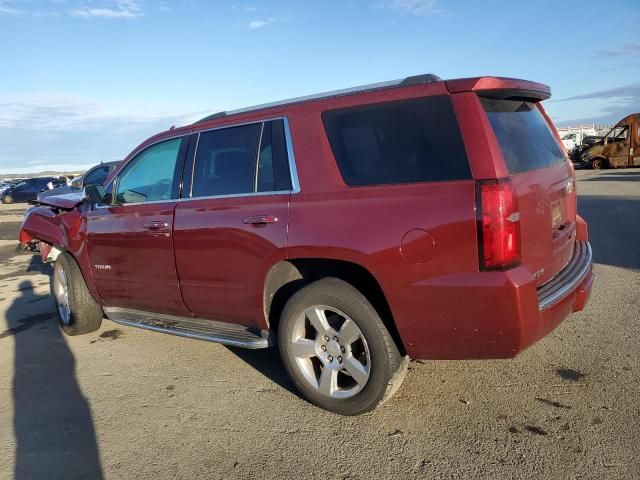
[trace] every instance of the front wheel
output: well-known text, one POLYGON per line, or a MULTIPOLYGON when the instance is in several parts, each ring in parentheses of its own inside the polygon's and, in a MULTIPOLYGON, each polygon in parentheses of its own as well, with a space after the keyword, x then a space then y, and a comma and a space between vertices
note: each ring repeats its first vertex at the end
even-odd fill
POLYGON ((284 365, 293 382, 307 400, 324 409, 344 415, 356 415, 372 410, 392 396, 402 382, 406 373, 408 358, 401 355, 396 345, 377 312, 364 295, 348 283, 336 278, 324 278, 305 287, 294 295, 287 303, 283 311, 279 326, 279 343, 284 365))
POLYGON ((601 158, 596 158, 591 161, 591 165, 592 169, 598 170, 602 169, 606 167, 606 162, 601 158))
POLYGON ((14 198, 10 195, 4 195, 2 198, 2 203, 7 204, 13 204, 14 202, 14 198))
POLYGON ((103 313, 102 309, 89 292, 79 267, 73 257, 66 253, 62 253, 56 258, 51 285, 52 291, 55 301, 60 327, 66 334, 71 336, 90 333, 99 329, 101 324, 103 313))

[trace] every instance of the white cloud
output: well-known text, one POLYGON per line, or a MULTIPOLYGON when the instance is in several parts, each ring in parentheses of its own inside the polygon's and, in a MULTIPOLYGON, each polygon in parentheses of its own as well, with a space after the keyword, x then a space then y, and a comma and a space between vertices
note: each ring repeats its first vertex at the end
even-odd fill
POLYGON ((89 7, 87 6, 69 11, 69 14, 76 17, 87 18, 116 18, 131 19, 138 18, 144 15, 142 8, 138 0, 113 0, 100 7, 89 7))
POLYGON ((13 2, 10 0, 0 0, 0 16, 5 15, 20 15, 24 13, 23 11, 12 6, 13 2))
POLYGON ((437 0, 384 0, 376 6, 383 8, 388 8, 403 13, 407 13, 419 16, 427 16, 443 12, 437 8, 437 0))
POLYGON ((258 19, 250 21, 247 25, 249 29, 258 29, 272 24, 276 22, 286 22, 290 20, 291 16, 284 16, 282 17, 273 17, 262 19, 258 19))
POLYGON ((640 42, 626 44, 620 47, 604 49, 596 52, 596 57, 604 58, 625 57, 640 57, 640 42))
POLYGON ((0 128, 9 129, 24 129, 44 131, 71 131, 75 130, 92 131, 106 128, 131 129, 155 125, 161 125, 167 128, 173 124, 181 125, 191 123, 210 112, 203 111, 175 113, 176 111, 166 107, 162 108, 138 103, 112 103, 85 97, 66 95, 32 94, 24 95, 0 96, 0 128))
POLYGON ((260 20, 254 20, 249 22, 248 27, 250 29, 258 29, 268 25, 277 20, 273 18, 268 18, 270 19, 260 20))

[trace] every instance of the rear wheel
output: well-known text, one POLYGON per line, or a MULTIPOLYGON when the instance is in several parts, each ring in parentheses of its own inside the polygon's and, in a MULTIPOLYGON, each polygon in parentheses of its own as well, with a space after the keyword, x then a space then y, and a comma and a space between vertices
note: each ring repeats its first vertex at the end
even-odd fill
POLYGON ((10 195, 4 195, 2 198, 2 203, 6 204, 10 204, 14 203, 14 198, 10 195))
POLYGON ((407 368, 408 358, 402 356, 377 312, 364 295, 348 283, 336 278, 325 278, 310 284, 295 294, 287 303, 283 311, 279 326, 279 343, 284 365, 297 388, 311 403, 330 411, 345 415, 357 415, 371 410, 388 399, 397 389, 402 382, 407 368))
POLYGON ((591 167, 596 170, 604 169, 606 167, 606 163, 604 159, 602 158, 596 158, 591 161, 591 167))
POLYGON ((100 328, 103 315, 103 310, 90 294, 78 265, 68 253, 61 253, 55 263, 51 288, 55 300, 60 328, 68 335, 73 336, 92 332, 100 328))

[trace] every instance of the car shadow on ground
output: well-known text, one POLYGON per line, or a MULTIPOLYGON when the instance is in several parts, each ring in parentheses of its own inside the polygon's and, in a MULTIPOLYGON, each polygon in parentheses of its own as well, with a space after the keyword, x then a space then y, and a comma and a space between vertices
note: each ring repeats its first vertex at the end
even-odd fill
POLYGON ((283 364, 277 347, 264 349, 253 350, 227 346, 227 349, 233 353, 239 358, 281 387, 302 399, 300 394, 288 376, 283 364))
POLYGON ((36 255, 32 255, 28 265, 26 268, 26 272, 31 273, 45 274, 49 275, 51 272, 51 264, 43 262, 39 254, 34 254, 36 255))
POLYGON ((91 410, 79 387, 75 373, 75 360, 59 328, 50 295, 35 295, 31 281, 22 281, 19 286, 19 294, 7 311, 8 329, 0 333, 0 349, 13 339, 15 346, 15 355, 13 385, 14 431, 16 446, 15 479, 69 479, 80 478, 101 479, 103 476, 91 410), (35 310, 43 313, 27 314, 35 310))
POLYGON ((604 182, 617 181, 636 182, 640 182, 640 172, 628 172, 625 174, 618 173, 616 174, 602 174, 595 177, 583 179, 582 181, 589 182, 604 182))
POLYGON ((589 226, 589 238, 593 251, 593 259, 595 263, 603 264, 632 269, 640 269, 640 247, 637 242, 640 235, 640 226, 638 219, 640 212, 640 197, 584 196, 578 195, 578 210, 589 226))

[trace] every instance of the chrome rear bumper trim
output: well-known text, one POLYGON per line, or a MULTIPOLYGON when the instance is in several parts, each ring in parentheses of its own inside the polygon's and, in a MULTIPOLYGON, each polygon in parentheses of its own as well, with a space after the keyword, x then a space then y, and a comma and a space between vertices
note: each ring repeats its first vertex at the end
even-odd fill
POLYGON ((544 311, 559 302, 572 292, 586 277, 591 267, 592 261, 592 250, 589 242, 577 241, 575 247, 572 259, 560 273, 550 281, 539 288, 537 293, 538 299, 539 310, 544 311))

